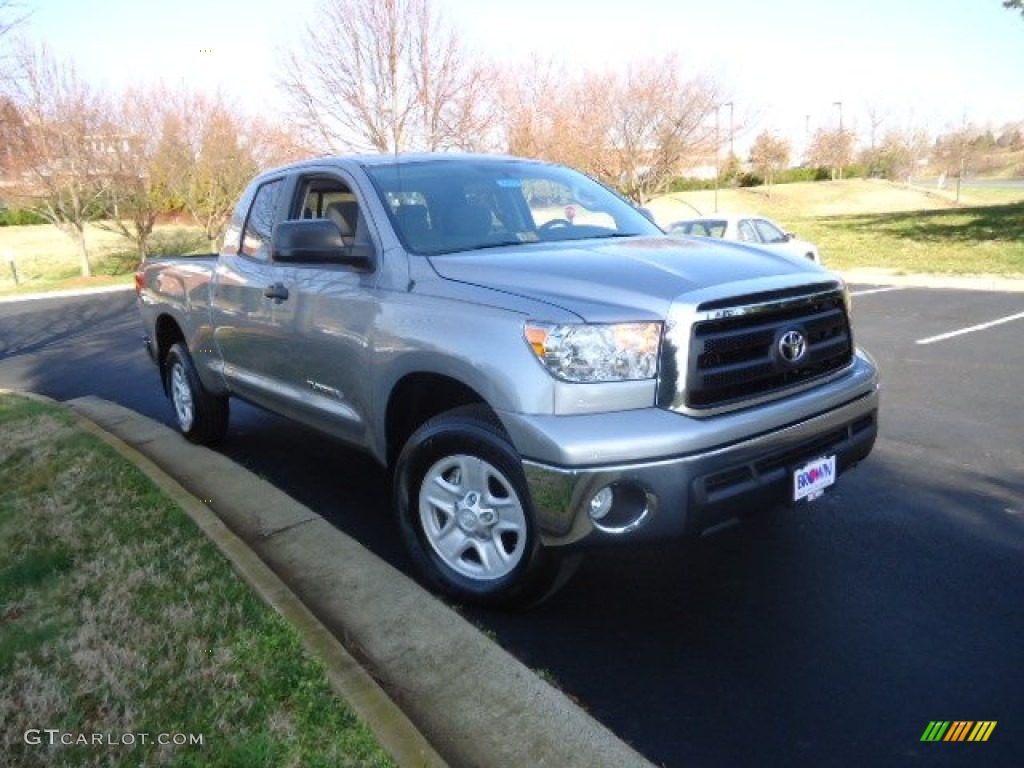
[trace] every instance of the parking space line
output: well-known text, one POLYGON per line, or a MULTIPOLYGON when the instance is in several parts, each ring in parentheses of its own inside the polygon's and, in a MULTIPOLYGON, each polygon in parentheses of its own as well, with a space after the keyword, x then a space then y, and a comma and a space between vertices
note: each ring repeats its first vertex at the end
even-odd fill
POLYGON ((986 329, 1014 321, 1024 319, 1024 312, 1000 318, 989 322, 968 327, 916 341, 917 345, 925 345, 955 337, 986 329))
POLYGON ((891 286, 887 287, 884 287, 851 292, 850 295, 854 297, 887 292, 903 290, 903 286, 891 286))

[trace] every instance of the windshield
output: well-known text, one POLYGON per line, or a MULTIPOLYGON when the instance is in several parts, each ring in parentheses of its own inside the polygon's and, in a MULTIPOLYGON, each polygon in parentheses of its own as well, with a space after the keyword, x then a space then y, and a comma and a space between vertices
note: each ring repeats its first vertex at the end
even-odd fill
POLYGON ((515 159, 452 157, 365 167, 390 214, 396 231, 409 251, 429 255, 501 246, 572 240, 662 234, 660 230, 632 205, 589 177, 566 167, 515 159))

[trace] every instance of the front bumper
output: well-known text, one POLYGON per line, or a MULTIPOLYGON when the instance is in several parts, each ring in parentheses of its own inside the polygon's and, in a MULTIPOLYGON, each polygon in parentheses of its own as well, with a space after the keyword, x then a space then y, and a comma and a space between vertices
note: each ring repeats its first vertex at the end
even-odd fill
MULTIPOLYGON (((691 446, 659 458, 587 463, 573 466, 531 459, 524 460, 525 472, 542 538, 547 545, 598 544, 603 541, 661 539, 706 530, 724 521, 789 499, 793 468, 825 455, 835 455, 839 476, 869 454, 877 437, 879 393, 874 367, 865 359, 859 359, 858 368, 845 382, 826 386, 829 392, 808 392, 769 407, 776 420, 788 407, 792 421, 768 425, 759 407, 750 412, 700 421, 655 408, 634 413, 638 427, 631 433, 620 420, 604 440, 635 447, 651 444, 650 424, 674 425, 676 446, 691 446), (614 500, 610 513, 595 522, 589 511, 596 492, 610 486, 614 500), (709 425, 717 423, 731 439, 706 446, 709 425), (813 399, 830 402, 827 410, 803 414, 813 399), (744 437, 734 438, 737 419, 749 429, 744 437), (699 426, 698 437, 685 435, 688 427, 699 426), (835 404, 835 398, 844 392, 847 399, 835 404)), ((559 449, 571 455, 585 455, 583 448, 562 442, 559 449)), ((569 439, 574 432, 571 427, 561 436, 569 439)), ((577 421, 576 435, 593 430, 581 430, 577 421)), ((596 457, 603 452, 595 448, 590 455, 596 457)), ((597 419, 595 415, 575 419, 597 419)))

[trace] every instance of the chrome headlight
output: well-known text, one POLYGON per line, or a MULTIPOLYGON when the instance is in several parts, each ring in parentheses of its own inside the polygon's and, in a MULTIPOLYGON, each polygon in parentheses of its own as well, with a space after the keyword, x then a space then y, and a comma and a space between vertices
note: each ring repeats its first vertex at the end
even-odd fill
POLYGON ((571 382, 590 383, 650 379, 656 376, 662 324, 655 322, 609 324, 556 324, 526 323, 524 335, 537 357, 556 378, 571 382))

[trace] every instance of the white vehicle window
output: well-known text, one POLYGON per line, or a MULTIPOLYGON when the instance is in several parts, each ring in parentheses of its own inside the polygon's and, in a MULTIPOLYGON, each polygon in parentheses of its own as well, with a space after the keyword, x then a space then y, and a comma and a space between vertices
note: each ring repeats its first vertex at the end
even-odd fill
POLYGON ((738 239, 747 242, 758 242, 759 239, 755 229, 751 221, 745 219, 738 222, 738 239))
POLYGON ((705 222, 707 236, 711 237, 724 238, 727 228, 727 221, 723 220, 716 220, 705 222))
POLYGON ((782 243, 787 241, 787 235, 772 223, 763 219, 755 219, 753 222, 762 243, 782 243))

